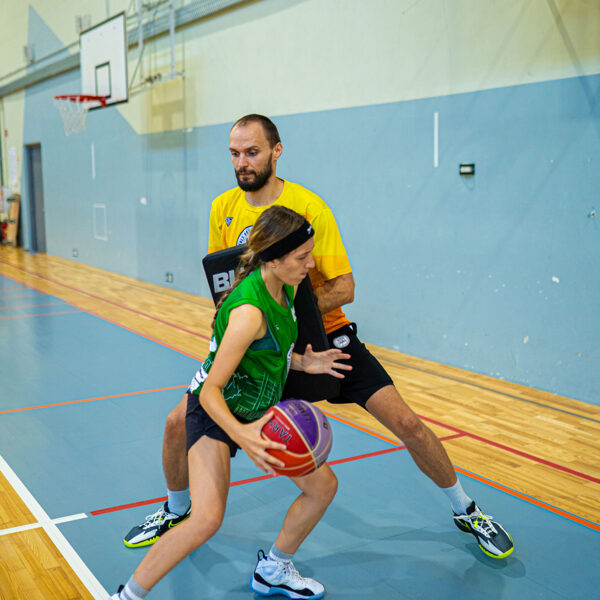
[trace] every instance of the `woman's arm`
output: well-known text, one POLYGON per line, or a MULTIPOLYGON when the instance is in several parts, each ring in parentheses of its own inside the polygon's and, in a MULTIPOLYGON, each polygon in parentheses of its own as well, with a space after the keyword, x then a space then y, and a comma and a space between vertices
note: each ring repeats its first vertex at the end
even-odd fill
POLYGON ((266 332, 266 321, 261 309, 251 305, 243 305, 231 311, 228 324, 207 377, 203 384, 199 398, 201 405, 209 415, 248 455, 259 468, 265 472, 272 472, 272 466, 284 466, 281 462, 266 452, 266 449, 284 449, 285 445, 261 439, 260 432, 263 425, 269 420, 269 416, 265 415, 256 421, 248 424, 241 424, 231 412, 223 396, 222 390, 230 379, 252 342, 264 336, 266 332))

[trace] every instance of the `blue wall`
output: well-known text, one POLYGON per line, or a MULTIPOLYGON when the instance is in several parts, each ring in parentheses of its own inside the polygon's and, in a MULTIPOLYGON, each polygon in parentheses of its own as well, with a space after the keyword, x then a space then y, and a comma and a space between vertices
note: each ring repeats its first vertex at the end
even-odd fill
MULTIPOLYGON (((275 117, 285 146, 278 174, 315 190, 330 204, 340 225, 358 284, 355 303, 346 311, 359 325, 363 340, 410 354, 600 404, 600 215, 595 217, 600 186, 600 76, 588 76, 428 99, 275 117), (439 112, 440 133, 439 168, 433 168, 433 112, 439 112), (475 162, 477 175, 469 180, 458 176, 460 162, 475 162)), ((173 287, 208 297, 200 262, 207 246, 207 224, 211 199, 235 183, 226 145, 230 124, 138 136, 115 107, 89 114, 85 132, 65 138, 58 113, 48 111, 53 95, 78 89, 79 73, 74 72, 27 90, 24 143, 42 142, 48 253, 71 259, 74 247, 81 262, 163 285, 166 271, 174 273, 173 287), (93 238, 93 204, 106 204, 108 241, 93 238), (96 179, 92 179, 91 144, 95 151, 96 179)))
POLYGON ((288 163, 303 182, 329 200, 337 215, 359 284, 355 305, 349 312, 360 322, 365 339, 412 354, 600 404, 600 223, 592 216, 600 183, 598 152, 600 148, 599 104, 600 76, 507 88, 483 92, 282 119, 282 127, 288 150, 288 163), (440 113, 440 167, 432 167, 432 112, 440 113), (458 177, 459 162, 476 162, 476 176, 470 180, 458 177))

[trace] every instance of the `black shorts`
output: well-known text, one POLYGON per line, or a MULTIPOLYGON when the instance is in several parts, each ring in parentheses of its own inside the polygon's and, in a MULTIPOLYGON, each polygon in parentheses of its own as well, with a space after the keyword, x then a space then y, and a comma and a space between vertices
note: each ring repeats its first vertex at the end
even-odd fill
MULTIPOLYGON (((195 442, 204 436, 224 442, 229 446, 230 452, 230 456, 234 457, 240 447, 231 439, 228 435, 207 413, 200 404, 198 396, 188 392, 187 397, 186 426, 187 450, 188 452, 195 442)), ((246 423, 250 422, 234 415, 239 422, 246 423)))
POLYGON ((357 328, 355 322, 334 331, 327 335, 331 348, 338 348, 344 352, 350 354, 351 358, 345 362, 354 368, 350 371, 342 371, 345 377, 340 380, 340 392, 338 398, 328 400, 332 403, 355 403, 366 409, 366 403, 372 395, 380 389, 389 385, 393 385, 393 381, 380 363, 369 351, 357 336, 357 328))

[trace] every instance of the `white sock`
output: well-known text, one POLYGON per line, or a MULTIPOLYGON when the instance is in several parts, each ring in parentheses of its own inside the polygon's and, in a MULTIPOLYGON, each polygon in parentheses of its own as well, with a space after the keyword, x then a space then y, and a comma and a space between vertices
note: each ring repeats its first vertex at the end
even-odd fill
POLYGON ((169 511, 180 516, 184 515, 190 505, 189 489, 178 491, 174 491, 168 490, 168 498, 167 503, 169 511))
POLYGON ((142 600, 148 595, 149 591, 144 589, 136 583, 132 575, 124 588, 120 593, 121 600, 142 600))
POLYGON ((441 488, 443 492, 447 495, 450 500, 453 509, 456 514, 465 514, 472 501, 470 497, 465 494, 459 479, 454 486, 447 488, 441 488))
POLYGON ((288 554, 281 551, 273 544, 269 552, 268 556, 273 560, 287 562, 291 561, 293 557, 293 554, 288 554))

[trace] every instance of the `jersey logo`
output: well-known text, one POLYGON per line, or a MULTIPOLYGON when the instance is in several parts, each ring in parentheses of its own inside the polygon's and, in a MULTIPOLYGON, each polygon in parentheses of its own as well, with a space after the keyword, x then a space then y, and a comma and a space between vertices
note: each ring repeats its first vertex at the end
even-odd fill
POLYGON ((333 344, 336 348, 341 349, 346 347, 350 344, 350 340, 349 336, 345 335, 341 335, 333 339, 333 344))
POLYGON ((247 227, 243 229, 241 233, 240 233, 236 242, 236 245, 242 245, 247 243, 249 238, 252 227, 253 226, 247 226, 247 227))
POLYGON ((233 217, 226 217, 225 222, 227 227, 228 226, 232 223, 233 217))

